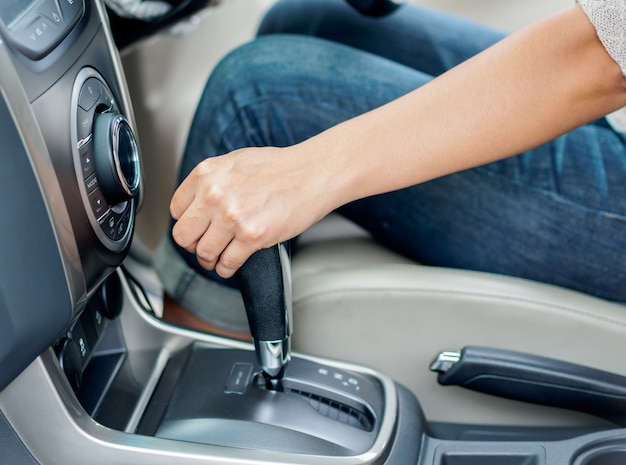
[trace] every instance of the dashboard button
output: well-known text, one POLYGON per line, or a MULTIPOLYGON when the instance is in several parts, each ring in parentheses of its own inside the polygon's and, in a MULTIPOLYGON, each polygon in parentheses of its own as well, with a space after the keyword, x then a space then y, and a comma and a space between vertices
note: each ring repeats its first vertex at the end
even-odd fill
POLYGON ((130 219, 130 211, 131 213, 130 204, 132 202, 128 202, 129 206, 123 213, 119 219, 116 227, 115 240, 122 240, 128 231, 130 219))
POLYGON ((101 221, 101 227, 103 231, 111 240, 115 240, 118 221, 119 221, 119 214, 114 212, 115 211, 110 210, 101 221))
POLYGON ((44 55, 56 45, 62 33, 58 25, 52 20, 40 14, 35 14, 26 24, 12 31, 13 37, 17 42, 17 46, 26 54, 31 58, 36 59, 40 58, 44 55))
POLYGON ((93 121, 93 115, 79 107, 78 106, 77 117, 77 129, 78 147, 82 146, 87 140, 92 131, 93 121))
POLYGON ((78 104, 83 110, 88 111, 93 107, 100 97, 101 93, 101 88, 99 82, 94 78, 90 78, 85 82, 81 88, 78 101, 78 104))
POLYGON ((49 19, 54 23, 58 25, 60 29, 65 29, 65 22, 61 13, 59 9, 54 0, 46 0, 39 6, 38 10, 41 15, 49 19))
POLYGON ((86 145, 86 150, 82 150, 80 158, 81 158, 81 166, 84 179, 87 178, 95 172, 95 165, 91 148, 91 144, 86 145))
POLYGON ((106 213, 108 209, 108 205, 105 200, 100 189, 96 188, 89 196, 89 200, 93 211, 95 216, 98 220, 103 217, 106 213))
POLYGON ((92 300, 88 305, 88 312, 92 320, 93 327, 95 328, 98 337, 102 336, 105 326, 105 321, 104 316, 101 311, 99 304, 99 299, 92 299, 93 301, 97 301, 97 303, 92 303, 92 300))
POLYGON ((76 23, 84 11, 83 0, 59 0, 60 9, 66 23, 71 26, 76 23))
POLYGON ((101 94, 98 103, 99 105, 103 105, 107 107, 112 110, 115 110, 115 104, 113 99, 110 94, 105 88, 101 86, 101 94))
POLYGON ((83 327, 81 320, 78 320, 72 329, 72 340, 75 341, 78 347, 81 358, 81 365, 84 366, 88 359, 91 352, 91 348, 89 342, 88 336, 83 327))
POLYGON ((98 180, 95 174, 91 176, 85 181, 85 186, 88 194, 92 193, 94 191, 98 188, 99 185, 98 180))

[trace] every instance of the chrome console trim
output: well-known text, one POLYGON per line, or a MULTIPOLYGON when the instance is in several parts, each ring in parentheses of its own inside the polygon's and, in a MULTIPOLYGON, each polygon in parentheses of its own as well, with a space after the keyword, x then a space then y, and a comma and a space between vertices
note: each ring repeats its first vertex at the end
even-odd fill
POLYGON ((142 417, 153 393, 157 386, 162 374, 166 367, 168 361, 172 354, 168 349, 162 349, 159 353, 153 369, 144 389, 141 394, 136 406, 124 430, 127 433, 132 433, 136 431, 142 417))
POLYGON ((273 378, 277 378, 289 362, 291 358, 290 336, 284 339, 276 341, 259 341, 255 340, 255 348, 260 366, 263 367, 263 372, 273 378))

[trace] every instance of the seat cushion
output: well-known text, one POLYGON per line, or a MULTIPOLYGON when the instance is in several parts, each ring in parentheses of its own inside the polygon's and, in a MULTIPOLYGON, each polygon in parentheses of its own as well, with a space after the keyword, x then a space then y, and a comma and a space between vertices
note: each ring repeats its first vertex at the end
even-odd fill
POLYGON ((496 398, 454 387, 441 387, 436 382, 436 375, 429 371, 429 364, 441 350, 457 350, 467 345, 479 345, 527 352, 561 359, 619 373, 626 374, 626 360, 620 355, 626 343, 626 307, 554 286, 493 274, 420 265, 385 249, 366 236, 326 238, 305 243, 294 257, 292 265, 294 308, 294 349, 302 352, 360 363, 385 372, 416 393, 429 419, 436 421, 528 425, 589 425, 599 423, 588 416, 496 398))

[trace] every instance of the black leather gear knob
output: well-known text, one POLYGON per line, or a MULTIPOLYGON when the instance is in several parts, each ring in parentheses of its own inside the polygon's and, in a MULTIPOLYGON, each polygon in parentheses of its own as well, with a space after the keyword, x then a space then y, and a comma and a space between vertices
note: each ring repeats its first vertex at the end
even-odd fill
POLYGON ((279 244, 274 246, 256 251, 236 273, 240 287, 259 363, 265 375, 274 378, 280 377, 290 358, 291 312, 291 284, 289 255, 285 244, 279 244))

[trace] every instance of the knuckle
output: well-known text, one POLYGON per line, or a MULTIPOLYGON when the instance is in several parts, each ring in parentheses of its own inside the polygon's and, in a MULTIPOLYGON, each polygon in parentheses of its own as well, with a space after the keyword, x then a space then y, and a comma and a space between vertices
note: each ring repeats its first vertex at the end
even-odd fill
POLYGON ((218 264, 215 269, 216 273, 221 277, 225 279, 232 278, 230 277, 234 276, 236 270, 230 269, 223 267, 218 264))
POLYGON ((234 275, 237 270, 241 267, 243 263, 239 263, 238 261, 223 257, 220 257, 220 259, 216 266, 215 270, 220 276, 224 278, 228 278, 234 275))
POLYGON ((240 236, 242 241, 248 244, 252 244, 256 245, 262 240, 265 235, 265 228, 258 224, 250 222, 242 224, 240 228, 240 236))
POLYGON ((243 222, 243 215, 241 209, 235 204, 231 203, 226 206, 223 213, 223 217, 226 224, 233 225, 241 225, 243 222))
POLYGON ((234 259, 230 257, 224 257, 224 256, 220 258, 220 266, 229 270, 235 270, 241 267, 243 263, 242 263, 238 260, 234 259))
POLYGON ((203 178, 202 177, 212 174, 215 170, 210 166, 217 161, 211 158, 206 158, 197 164, 191 172, 192 176, 203 178))
POLYGON ((169 208, 170 212, 172 216, 176 217, 176 215, 182 214, 184 210, 183 206, 184 200, 183 201, 184 194, 183 189, 179 187, 174 193, 170 199, 169 208))
POLYGON ((223 188, 221 184, 217 182, 213 182, 205 187, 204 192, 206 197, 210 199, 214 199, 221 200, 225 198, 227 191, 223 188))
POLYGON ((196 251, 196 256, 199 261, 203 263, 213 263, 216 259, 217 258, 215 253, 211 250, 203 249, 199 249, 197 250, 196 251))

